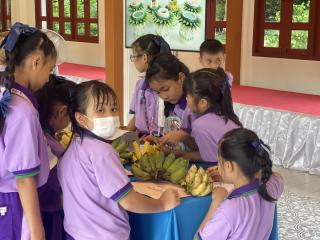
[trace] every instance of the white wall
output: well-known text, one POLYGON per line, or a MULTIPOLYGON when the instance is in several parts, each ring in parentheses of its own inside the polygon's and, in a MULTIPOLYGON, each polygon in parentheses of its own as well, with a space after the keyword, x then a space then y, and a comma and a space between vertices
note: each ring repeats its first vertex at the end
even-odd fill
POLYGON ((241 85, 245 85, 281 90, 313 94, 320 94, 320 61, 310 61, 289 59, 254 57, 252 55, 253 29, 254 13, 254 0, 245 0, 244 4, 242 36, 242 47, 241 70, 241 85))
MULTIPOLYGON (((105 0, 98 0, 99 4, 98 8, 99 14, 99 44, 91 43, 75 42, 67 41, 67 57, 66 61, 68 62, 88 65, 92 66, 105 67, 105 16, 104 12, 105 6, 105 0)), ((12 23, 19 21, 35 27, 35 0, 12 0, 12 9, 11 7, 12 15, 12 23)))

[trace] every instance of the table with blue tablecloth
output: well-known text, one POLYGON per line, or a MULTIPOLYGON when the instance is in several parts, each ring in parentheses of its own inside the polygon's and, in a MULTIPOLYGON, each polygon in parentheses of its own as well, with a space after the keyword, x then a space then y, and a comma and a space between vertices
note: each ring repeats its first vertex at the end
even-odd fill
MULTIPOLYGON (((145 214, 129 213, 130 224, 131 228, 131 240, 192 240, 194 235, 209 209, 211 202, 211 195, 203 197, 189 197, 181 199, 181 204, 176 208, 172 210, 160 213, 150 214, 145 214)), ((278 240, 278 231, 277 210, 276 208, 272 233, 269 240, 278 240)), ((136 177, 131 179, 135 181, 136 177)))

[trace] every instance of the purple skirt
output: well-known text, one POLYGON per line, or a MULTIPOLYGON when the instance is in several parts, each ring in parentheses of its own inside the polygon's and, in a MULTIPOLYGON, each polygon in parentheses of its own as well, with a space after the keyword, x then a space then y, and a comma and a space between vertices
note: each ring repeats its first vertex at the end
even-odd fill
POLYGON ((16 191, 12 193, 0 193, 0 239, 3 240, 19 240, 21 239, 22 231, 22 227, 23 211, 19 195, 16 191))

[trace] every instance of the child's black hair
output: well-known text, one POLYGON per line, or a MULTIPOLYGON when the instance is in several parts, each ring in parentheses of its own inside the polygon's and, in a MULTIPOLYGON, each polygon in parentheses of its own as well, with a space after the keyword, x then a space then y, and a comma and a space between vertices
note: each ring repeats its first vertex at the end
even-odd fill
POLYGON ((85 82, 81 83, 76 86, 71 94, 72 102, 72 106, 70 109, 70 117, 72 125, 72 131, 74 135, 80 136, 80 138, 83 138, 85 134, 85 129, 80 127, 74 115, 78 112, 86 116, 87 115, 86 111, 89 103, 90 98, 93 97, 96 110, 100 107, 105 104, 109 104, 110 100, 117 108, 118 102, 116 94, 112 88, 108 85, 104 83, 94 80, 85 82))
POLYGON ((205 99, 209 102, 209 107, 206 113, 212 112, 218 115, 223 117, 226 123, 230 120, 232 121, 240 127, 243 127, 238 117, 235 113, 233 108, 233 104, 230 87, 227 76, 225 72, 222 68, 215 69, 205 68, 194 72, 189 75, 184 82, 184 90, 186 94, 190 94, 195 100, 196 104, 201 99, 205 99))
POLYGON ((41 125, 44 130, 50 130, 50 126, 48 124, 53 115, 54 108, 57 103, 59 103, 67 106, 67 110, 71 108, 71 102, 70 93, 74 87, 75 88, 77 84, 61 76, 57 76, 53 74, 51 74, 48 82, 40 89, 35 93, 35 97, 37 98, 39 115, 41 125))
MULTIPOLYGON (((189 74, 189 70, 187 66, 178 59, 178 58, 171 54, 159 54, 153 58, 149 64, 149 66, 146 73, 146 78, 149 83, 153 81, 173 80, 178 81, 179 79, 179 74, 182 73, 187 77, 189 74)), ((169 110, 172 108, 172 104, 165 102, 165 114, 166 118, 169 114, 169 110)))
POLYGON ((202 55, 204 53, 215 54, 220 53, 224 53, 225 51, 224 47, 221 42, 215 39, 208 39, 203 42, 200 47, 200 55, 202 55))
MULTIPOLYGON (((49 57, 57 58, 57 52, 53 43, 47 36, 46 34, 39 30, 37 30, 32 33, 28 34, 20 34, 19 36, 15 36, 18 38, 13 47, 12 51, 5 50, 6 64, 6 68, 4 72, 1 77, 1 86, 5 87, 6 90, 10 92, 15 80, 14 77, 15 68, 21 66, 29 55, 36 51, 41 51, 46 59, 49 57)), ((4 126, 5 118, 4 114, 0 114, 0 134, 4 126)), ((14 27, 21 23, 16 23, 8 34, 4 41, 7 41, 11 34, 16 35, 14 27)), ((23 27, 28 28, 26 25, 23 27)))
POLYGON ((258 172, 261 171, 261 184, 258 191, 262 198, 271 202, 276 200, 271 197, 268 193, 266 185, 272 174, 272 162, 269 155, 270 147, 263 143, 259 138, 253 131, 243 128, 240 128, 228 131, 220 141, 218 145, 218 156, 223 158, 222 160, 235 162, 239 167, 244 175, 251 181, 254 181, 258 172))
POLYGON ((152 34, 148 34, 143 36, 142 36, 137 39, 132 43, 132 47, 135 48, 136 51, 141 54, 147 54, 150 59, 150 60, 155 56, 158 54, 163 53, 171 53, 171 50, 169 44, 160 36, 152 34))

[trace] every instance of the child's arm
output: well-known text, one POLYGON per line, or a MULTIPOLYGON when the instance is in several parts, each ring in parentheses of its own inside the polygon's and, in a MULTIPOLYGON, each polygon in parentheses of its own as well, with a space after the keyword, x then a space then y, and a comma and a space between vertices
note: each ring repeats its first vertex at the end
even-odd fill
POLYGON ((135 116, 133 116, 131 120, 129 122, 127 128, 128 131, 135 131, 136 130, 135 123, 135 116))
POLYGON ((119 204, 125 209, 132 212, 139 213, 155 213, 170 210, 174 208, 180 204, 180 200, 177 191, 170 189, 169 189, 164 192, 160 198, 161 199, 153 199, 138 193, 133 190, 132 190, 123 198, 119 201, 119 204))
POLYGON ((35 177, 27 177, 25 178, 16 178, 16 182, 20 198, 22 205, 30 230, 31 236, 31 240, 45 240, 45 235, 43 226, 40 214, 40 210, 37 189, 35 177))
POLYGON ((228 194, 227 190, 225 188, 221 187, 217 187, 213 189, 212 194, 212 202, 210 206, 209 210, 201 224, 198 230, 199 231, 201 231, 210 219, 214 213, 218 208, 220 205, 224 200, 224 199, 228 194))
POLYGON ((173 131, 166 134, 165 136, 161 137, 159 141, 161 146, 168 144, 172 144, 176 145, 180 143, 181 142, 185 143, 189 148, 193 150, 197 150, 198 148, 194 138, 189 134, 186 132, 182 130, 177 130, 179 131, 173 131))

